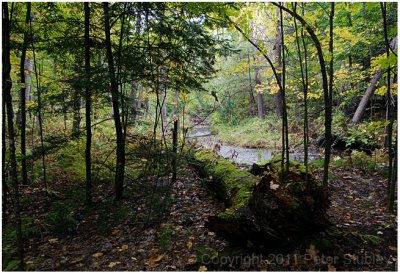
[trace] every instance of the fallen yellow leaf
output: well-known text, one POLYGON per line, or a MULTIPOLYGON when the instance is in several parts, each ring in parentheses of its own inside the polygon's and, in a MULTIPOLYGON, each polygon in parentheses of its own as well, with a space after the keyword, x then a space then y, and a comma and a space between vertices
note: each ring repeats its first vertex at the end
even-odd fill
POLYGON ((201 265, 198 270, 199 272, 203 272, 207 271, 207 267, 203 265, 201 265))
POLYGON ((120 252, 128 249, 128 246, 129 245, 125 244, 121 246, 122 247, 117 250, 120 251, 120 252))
POLYGON ((156 257, 153 257, 148 260, 147 265, 152 268, 158 265, 156 264, 163 259, 165 255, 163 254, 160 255, 156 257))
POLYGON ((52 244, 55 243, 57 243, 59 239, 57 238, 51 238, 53 239, 49 239, 48 242, 52 244))
POLYGON ((99 252, 92 254, 92 258, 93 257, 97 258, 103 256, 103 253, 102 252, 99 252))
POLYGON ((120 262, 110 262, 108 265, 109 268, 112 268, 118 264, 120 264, 120 262))
POLYGON ((188 249, 191 249, 193 245, 193 244, 190 240, 187 244, 188 249))

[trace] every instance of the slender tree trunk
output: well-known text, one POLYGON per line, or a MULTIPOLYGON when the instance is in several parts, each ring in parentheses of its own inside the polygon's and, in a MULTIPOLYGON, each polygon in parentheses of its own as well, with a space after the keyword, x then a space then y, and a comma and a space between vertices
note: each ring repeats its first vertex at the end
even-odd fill
MULTIPOLYGON (((81 85, 79 83, 75 88, 73 92, 73 118, 73 125, 72 132, 74 135, 79 134, 80 130, 80 123, 81 119, 80 114, 81 100, 81 96, 80 96, 82 92, 79 86, 81 85)), ((80 67, 80 61, 77 61, 76 68, 76 69, 78 76, 81 72, 80 67)))
POLYGON ((284 46, 283 19, 283 11, 279 9, 280 13, 280 17, 281 47, 282 53, 281 51, 282 61, 282 72, 281 76, 282 84, 281 94, 282 100, 282 142, 283 143, 282 150, 282 154, 286 154, 282 159, 282 164, 285 158, 286 161, 285 170, 283 174, 283 183, 287 174, 289 174, 289 146, 288 135, 289 137, 288 130, 288 123, 286 97, 286 89, 285 91, 286 85, 285 86, 286 78, 286 66, 284 46))
MULTIPOLYGON (((37 91, 37 97, 38 109, 37 113, 38 123, 38 131, 40 138, 41 147, 42 161, 43 181, 45 190, 45 194, 47 198, 48 192, 47 184, 46 169, 45 157, 44 144, 43 125, 42 112, 41 91, 41 89, 39 75, 37 66, 37 62, 35 50, 35 46, 33 36, 33 34, 32 19, 29 24, 30 26, 30 34, 32 46, 33 59, 34 63, 34 68, 36 81, 37 91)), ((39 71, 40 69, 40 64, 39 66, 39 71)))
POLYGON ((325 100, 328 100, 325 107, 325 140, 327 145, 325 147, 324 173, 323 183, 326 191, 328 187, 329 167, 331 151, 332 136, 331 132, 332 116, 332 109, 333 87, 333 78, 334 74, 333 67, 333 31, 334 9, 334 4, 335 3, 331 2, 330 22, 329 37, 330 35, 329 46, 330 59, 329 66, 329 78, 328 95, 325 100))
POLYGON ((321 70, 323 93, 324 92, 325 121, 325 149, 324 170, 323 183, 326 189, 328 185, 328 178, 329 166, 331 151, 332 135, 331 131, 332 115, 332 99, 330 96, 328 85, 328 80, 325 62, 321 45, 319 40, 315 33, 309 24, 305 21, 303 17, 281 5, 277 3, 273 2, 272 4, 279 7, 288 13, 296 18, 305 28, 309 34, 314 43, 317 50, 318 57, 321 70))
POLYGON ((7 110, 7 119, 9 142, 9 149, 11 168, 10 167, 11 180, 14 191, 14 212, 16 223, 16 241, 19 264, 19 270, 24 269, 24 261, 22 235, 19 196, 19 188, 17 172, 17 167, 16 154, 13 115, 12 99, 11 94, 12 82, 10 74, 11 73, 10 50, 10 27, 11 25, 9 19, 8 3, 2 2, 2 36, 3 46, 2 55, 3 77, 2 81, 3 97, 7 110))
POLYGON ((8 178, 7 179, 6 159, 6 110, 5 112, 6 106, 4 101, 4 97, 3 96, 2 105, 2 204, 3 228, 7 221, 7 184, 8 178))
POLYGON ((162 128, 163 132, 163 134, 167 127, 167 93, 166 88, 167 87, 163 86, 162 91, 161 112, 162 124, 162 128))
POLYGON ((132 110, 131 114, 132 112, 131 118, 132 122, 134 122, 136 121, 137 109, 137 102, 136 98, 137 94, 137 83, 133 81, 132 83, 130 99, 131 102, 130 102, 132 110))
MULTIPOLYGON (((275 61, 278 71, 282 70, 282 35, 283 37, 281 26, 281 21, 282 20, 278 19, 276 24, 276 28, 277 34, 275 46, 275 61)), ((278 117, 282 118, 283 114, 283 107, 282 102, 283 104, 282 93, 280 89, 275 95, 275 99, 276 113, 278 117)), ((279 19, 280 17, 280 9, 278 8, 276 12, 276 13, 279 19)), ((278 76, 281 80, 282 82, 282 73, 278 72, 278 76)))
POLYGON ((396 190, 397 180, 397 175, 398 157, 397 151, 398 151, 397 141, 396 141, 393 149, 395 150, 394 159, 393 170, 391 180, 389 191, 388 211, 389 213, 393 213, 395 197, 396 193, 395 188, 396 190))
MULTIPOLYGON (((304 85, 304 90, 303 95, 304 93, 304 161, 306 172, 306 183, 308 180, 308 153, 309 137, 308 116, 308 103, 307 99, 308 91, 308 69, 307 54, 308 56, 307 50, 307 46, 305 42, 304 35, 304 31, 302 28, 301 38, 302 36, 302 42, 304 50, 304 74, 305 78, 304 85)), ((304 13, 304 8, 303 11, 304 13)))
POLYGON ((140 111, 142 107, 143 94, 143 90, 144 88, 142 84, 141 83, 139 90, 138 98, 137 107, 137 111, 140 111))
POLYGON ((255 100, 252 87, 251 70, 250 55, 249 53, 247 57, 248 65, 248 72, 249 86, 248 90, 249 96, 249 116, 252 117, 255 115, 255 100))
POLYGON ((92 187, 91 164, 91 142, 92 138, 91 123, 91 99, 90 70, 90 28, 90 8, 88 2, 84 2, 85 20, 85 32, 84 36, 85 58, 85 104, 86 131, 86 146, 85 153, 86 175, 86 204, 91 206, 92 202, 92 187))
POLYGON ((103 5, 104 15, 105 33, 106 39, 105 44, 107 53, 108 65, 108 69, 111 85, 112 104, 113 108, 114 116, 114 120, 117 140, 117 144, 116 155, 117 159, 115 177, 115 189, 116 195, 114 199, 118 201, 122 199, 123 191, 124 178, 125 160, 125 144, 123 136, 122 127, 119 110, 118 86, 115 75, 114 62, 112 54, 111 38, 110 31, 110 22, 109 7, 107 2, 104 2, 103 5))
MULTIPOLYGON (((259 118, 264 118, 265 113, 264 112, 264 105, 263 94, 258 92, 257 93, 256 95, 257 101, 258 114, 259 118)), ((255 85, 261 85, 260 75, 259 70, 260 70, 257 66, 255 69, 255 85)))
MULTIPOLYGON (((24 36, 23 45, 20 62, 20 68, 21 86, 20 97, 21 119, 21 166, 22 180, 22 184, 26 185, 28 182, 27 170, 26 157, 26 88, 25 69, 26 53, 29 41, 28 40, 29 33, 25 29, 24 36)), ((26 17, 25 21, 27 27, 30 21, 31 7, 31 3, 27 1, 26 6, 27 8, 26 13, 26 17)))
MULTIPOLYGON (((392 135, 393 119, 391 111, 391 68, 390 63, 387 70, 387 90, 386 94, 387 100, 387 115, 386 120, 390 122, 386 129, 387 131, 387 142, 388 146, 389 164, 389 171, 387 188, 388 194, 388 199, 390 202, 390 190, 392 187, 391 185, 395 183, 392 181, 393 165, 393 154, 397 154, 397 151, 392 152, 392 135)), ((382 14, 384 31, 384 35, 386 47, 386 53, 388 59, 391 51, 390 46, 388 42, 388 37, 386 17, 386 3, 380 3, 382 14)))
POLYGON ((176 120, 174 121, 173 134, 173 147, 172 145, 173 150, 172 167, 173 172, 172 176, 172 180, 173 182, 176 181, 177 177, 177 157, 178 139, 178 120, 176 120))

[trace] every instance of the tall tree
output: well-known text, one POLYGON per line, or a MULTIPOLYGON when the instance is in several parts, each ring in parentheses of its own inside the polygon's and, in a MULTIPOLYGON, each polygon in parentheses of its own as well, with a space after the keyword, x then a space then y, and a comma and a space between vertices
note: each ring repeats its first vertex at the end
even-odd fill
MULTIPOLYGON (((306 173, 305 177, 306 183, 308 180, 308 141, 309 143, 308 136, 308 104, 307 102, 308 84, 307 49, 307 46, 305 42, 304 35, 304 31, 305 30, 301 29, 301 36, 304 54, 304 68, 303 65, 302 53, 300 45, 297 22, 296 18, 293 18, 294 22, 295 31, 296 39, 296 43, 298 56, 300 69, 303 94, 304 113, 303 126, 304 134, 303 132, 304 162, 306 173)), ((296 13, 296 3, 292 4, 292 8, 296 13)))
POLYGON ((26 16, 24 30, 23 40, 23 44, 20 61, 20 78, 21 82, 20 99, 21 126, 21 166, 22 180, 22 184, 26 185, 28 181, 27 171, 26 156, 26 91, 27 85, 25 77, 25 65, 27 48, 29 43, 29 35, 28 28, 30 20, 31 10, 31 2, 26 2, 26 16))
POLYGON ((114 61, 112 51, 110 28, 110 17, 109 6, 108 2, 103 2, 104 20, 104 29, 106 38, 105 42, 108 64, 108 72, 111 86, 110 87, 111 90, 112 104, 114 115, 113 114, 117 140, 116 157, 115 187, 115 200, 122 200, 124 179, 125 159, 125 142, 123 136, 122 126, 120 117, 119 106, 119 98, 118 85, 115 74, 114 61))
MULTIPOLYGON (((390 193, 391 185, 395 182, 392 182, 393 164, 393 154, 397 152, 392 152, 392 135, 393 121, 391 105, 392 105, 391 94, 391 67, 390 61, 387 70, 387 93, 386 91, 387 104, 386 119, 389 123, 387 127, 387 140, 389 159, 389 169, 387 189, 389 198, 388 200, 391 201, 390 193)), ((389 58, 391 49, 388 40, 387 22, 386 13, 386 3, 380 3, 383 21, 384 36, 385 40, 386 50, 386 56, 388 60, 389 58)), ((391 207, 389 204, 389 208, 391 207)))
POLYGON ((90 68, 90 10, 89 3, 84 1, 85 23, 84 43, 85 51, 85 108, 86 130, 86 146, 85 153, 86 175, 86 204, 91 206, 92 200, 92 187, 91 164, 91 142, 92 138, 91 123, 91 96, 90 73, 91 73, 90 68))
MULTIPOLYGON (((280 13, 280 9, 278 8, 277 7, 276 14, 278 18, 278 19, 276 23, 276 33, 277 31, 275 45, 274 50, 275 48, 275 61, 277 70, 279 71, 278 76, 281 80, 282 78, 282 71, 281 73, 282 65, 282 37, 283 35, 281 25, 280 13)), ((283 106, 282 104, 283 100, 282 95, 282 91, 280 90, 274 95, 275 99, 275 105, 276 113, 279 118, 282 118, 283 114, 283 106)))
MULTIPOLYGON (((256 94, 257 99, 258 113, 259 118, 264 118, 264 103, 263 96, 262 92, 257 92, 257 96, 256 94)), ((260 68, 258 67, 256 67, 254 71, 255 75, 255 84, 256 86, 261 85, 260 72, 260 68)))
POLYGON ((4 2, 2 4, 2 62, 2 81, 3 97, 7 111, 7 119, 9 142, 10 166, 10 176, 13 187, 14 205, 14 212, 16 224, 16 241, 19 264, 19 271, 24 268, 23 244, 22 239, 21 218, 20 213, 19 190, 16 155, 13 115, 12 99, 11 94, 12 82, 10 74, 11 70, 10 53, 10 20, 8 7, 8 3, 4 2))
POLYGON ((332 117, 332 99, 330 96, 328 85, 328 80, 326 67, 322 49, 321 44, 317 36, 312 28, 304 19, 304 18, 295 12, 277 3, 273 2, 272 4, 279 7, 283 10, 291 15, 297 19, 303 26, 309 34, 314 43, 316 48, 319 61, 321 74, 322 78, 322 86, 324 95, 325 119, 324 123, 325 127, 325 150, 324 165, 324 169, 323 184, 327 190, 328 182, 329 166, 331 153, 332 135, 331 131, 332 117))

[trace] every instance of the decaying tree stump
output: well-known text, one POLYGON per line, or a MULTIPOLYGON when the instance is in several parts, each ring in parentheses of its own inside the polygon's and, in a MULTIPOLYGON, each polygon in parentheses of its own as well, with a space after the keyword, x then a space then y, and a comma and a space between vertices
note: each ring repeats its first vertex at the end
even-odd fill
POLYGON ((279 159, 274 159, 262 166, 253 165, 251 173, 240 169, 230 162, 210 151, 200 150, 194 154, 194 165, 198 171, 206 180, 208 188, 216 194, 217 198, 225 202, 226 210, 218 215, 210 217, 205 226, 233 243, 261 245, 270 250, 284 250, 302 241, 304 238, 320 231, 329 224, 326 211, 329 205, 329 201, 321 183, 313 178, 311 174, 308 175, 308 182, 305 181, 305 169, 303 165, 294 161, 290 161, 290 172, 285 183, 280 182, 281 163, 279 159))

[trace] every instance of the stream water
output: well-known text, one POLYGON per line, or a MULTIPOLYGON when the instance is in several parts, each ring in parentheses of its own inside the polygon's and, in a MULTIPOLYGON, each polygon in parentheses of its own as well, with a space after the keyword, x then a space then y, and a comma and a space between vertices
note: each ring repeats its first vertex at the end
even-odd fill
MULTIPOLYGON (((248 166, 254 163, 260 163, 268 161, 276 155, 278 155, 282 152, 278 151, 274 151, 261 148, 248 148, 229 145, 222 142, 218 139, 218 135, 214 133, 209 125, 197 125, 191 130, 187 136, 190 142, 209 149, 213 149, 221 156, 234 162, 239 165, 248 166), (217 143, 219 148, 215 150, 217 143)), ((304 154, 300 152, 293 152, 288 156, 292 159, 300 162, 304 160, 304 154)), ((315 151, 309 151, 309 160, 314 160, 322 158, 319 153, 315 151)))

